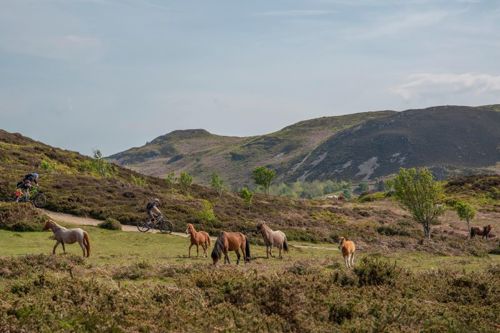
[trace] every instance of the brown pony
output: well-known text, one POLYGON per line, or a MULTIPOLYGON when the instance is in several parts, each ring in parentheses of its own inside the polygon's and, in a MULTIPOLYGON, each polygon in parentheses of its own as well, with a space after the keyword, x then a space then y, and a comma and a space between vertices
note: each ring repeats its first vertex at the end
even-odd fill
POLYGON ((490 225, 486 225, 488 226, 484 226, 482 230, 478 227, 472 227, 470 231, 470 237, 473 238, 477 235, 480 236, 482 236, 483 239, 488 238, 492 229, 492 226, 490 225))
POLYGON ((90 253, 90 244, 88 234, 87 232, 80 228, 68 229, 59 225, 56 223, 51 221, 47 221, 44 226, 43 231, 52 230, 54 238, 57 241, 53 249, 53 253, 54 255, 57 247, 61 242, 63 249, 64 253, 66 253, 65 248, 65 244, 72 244, 78 242, 83 251, 83 256, 89 257, 90 253))
POLYGON ((352 268, 354 264, 354 253, 356 249, 355 246, 354 242, 346 239, 347 238, 341 237, 340 236, 339 248, 342 252, 343 257, 347 268, 352 268))
POLYGON ((201 245, 203 249, 204 253, 204 256, 207 257, 207 250, 210 245, 210 238, 208 233, 203 231, 201 231, 197 232, 192 224, 188 224, 187 226, 186 233, 190 235, 190 239, 191 243, 189 247, 189 255, 188 255, 190 258, 190 253, 192 245, 196 245, 197 253, 197 258, 199 255, 199 245, 201 245))
POLYGON ((213 260, 213 263, 215 266, 224 253, 224 263, 230 264, 228 255, 228 251, 235 251, 237 256, 237 265, 240 261, 240 255, 239 250, 241 250, 243 254, 244 261, 249 263, 250 259, 250 252, 249 241, 247 237, 243 234, 239 232, 222 232, 217 239, 212 252, 211 256, 213 260))

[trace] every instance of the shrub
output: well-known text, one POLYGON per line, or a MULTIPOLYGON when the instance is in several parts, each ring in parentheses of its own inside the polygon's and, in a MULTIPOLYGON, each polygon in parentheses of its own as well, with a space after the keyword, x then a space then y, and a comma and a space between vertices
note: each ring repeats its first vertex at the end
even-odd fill
POLYGON ((395 281, 399 275, 399 271, 395 264, 391 264, 387 261, 382 260, 377 258, 369 257, 364 257, 359 265, 354 268, 354 272, 358 278, 358 282, 359 286, 376 285, 393 285, 395 281))
POLYGON ((212 222, 216 220, 216 218, 215 213, 214 213, 212 204, 207 200, 203 200, 202 203, 202 209, 197 213, 197 217, 202 221, 207 222, 212 222))
POLYGON ((131 175, 131 180, 134 185, 141 187, 146 187, 147 185, 147 181, 143 177, 131 175))
POLYGON ((37 210, 29 203, 0 203, 0 228, 3 229, 20 232, 29 231, 41 231, 45 222, 49 221, 49 217, 37 210))
POLYGON ((50 172, 56 170, 56 163, 51 161, 52 160, 43 159, 40 164, 40 168, 45 171, 50 172))
POLYGON ((117 220, 113 218, 107 218, 107 219, 98 225, 98 227, 105 229, 112 230, 122 230, 122 226, 120 222, 117 220))
POLYGON ((193 178, 190 174, 186 172, 182 172, 180 175, 179 184, 180 182, 181 187, 184 191, 188 189, 192 184, 193 180, 193 178))
POLYGON ((409 232, 400 228, 396 228, 389 226, 380 226, 376 229, 379 234, 390 236, 411 236, 409 232))

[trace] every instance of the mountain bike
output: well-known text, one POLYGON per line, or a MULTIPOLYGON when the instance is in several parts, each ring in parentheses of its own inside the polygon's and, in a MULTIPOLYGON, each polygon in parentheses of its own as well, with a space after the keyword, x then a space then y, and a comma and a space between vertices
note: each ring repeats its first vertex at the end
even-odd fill
POLYGON ((137 226, 137 229, 141 232, 146 232, 150 230, 151 229, 156 229, 160 231, 162 233, 166 233, 170 234, 173 230, 173 224, 169 221, 165 219, 161 214, 160 216, 155 219, 151 219, 151 218, 144 222, 138 222, 136 226, 137 226))
MULTIPOLYGON (((38 186, 34 186, 30 189, 29 196, 29 197, 25 195, 20 196, 18 201, 16 202, 31 202, 34 206, 38 208, 42 208, 46 206, 47 200, 46 195, 41 191, 40 190, 38 186)), ((16 200, 16 198, 13 199, 16 200)))

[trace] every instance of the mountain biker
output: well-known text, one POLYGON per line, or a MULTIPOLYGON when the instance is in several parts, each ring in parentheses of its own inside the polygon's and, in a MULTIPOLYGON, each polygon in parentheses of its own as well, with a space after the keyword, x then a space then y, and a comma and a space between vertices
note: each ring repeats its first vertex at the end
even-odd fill
POLYGON ((156 198, 149 202, 148 203, 146 207, 148 215, 151 219, 156 221, 162 214, 158 207, 159 205, 160 207, 160 200, 157 198, 156 198))
MULTIPOLYGON (((29 196, 31 188, 33 187, 33 183, 37 185, 38 185, 38 181, 39 177, 38 173, 34 172, 31 173, 26 175, 25 175, 22 181, 18 182, 17 184, 17 188, 23 191, 26 200, 29 200, 29 196)), ((16 201, 17 202, 18 202, 21 196, 17 196, 16 201)))

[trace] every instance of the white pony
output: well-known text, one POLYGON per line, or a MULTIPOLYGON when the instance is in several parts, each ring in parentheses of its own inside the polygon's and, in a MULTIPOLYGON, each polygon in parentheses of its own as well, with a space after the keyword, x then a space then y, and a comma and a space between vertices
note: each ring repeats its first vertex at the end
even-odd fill
POLYGON ((274 257, 271 252, 273 246, 279 248, 279 258, 282 259, 282 250, 288 253, 288 247, 286 235, 280 230, 274 231, 264 223, 259 223, 257 226, 257 230, 260 231, 264 239, 266 246, 266 258, 269 258, 269 256, 274 257))
POLYGON ((59 225, 52 221, 47 221, 43 229, 45 231, 51 229, 56 243, 53 249, 53 253, 54 255, 57 247, 61 242, 63 249, 64 253, 66 253, 65 248, 65 244, 72 244, 78 241, 83 251, 83 256, 89 257, 90 253, 90 245, 88 233, 82 229, 78 228, 72 229, 68 229, 59 225))

